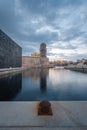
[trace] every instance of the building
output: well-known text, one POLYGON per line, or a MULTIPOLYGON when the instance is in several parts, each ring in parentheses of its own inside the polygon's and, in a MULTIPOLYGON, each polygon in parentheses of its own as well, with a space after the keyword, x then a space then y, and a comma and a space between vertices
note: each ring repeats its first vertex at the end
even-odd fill
POLYGON ((42 67, 45 68, 49 67, 49 60, 46 56, 46 44, 44 43, 43 42, 40 46, 40 54, 36 53, 31 54, 31 56, 22 56, 22 66, 26 68, 38 68, 42 67))
POLYGON ((22 65, 22 48, 16 43, 8 36, 1 30, 0 31, 0 68, 6 68, 15 67, 13 68, 17 67, 21 67, 22 65))
POLYGON ((40 56, 42 57, 46 57, 46 44, 45 43, 41 43, 40 46, 40 56))
POLYGON ((33 57, 35 56, 22 56, 22 66, 26 68, 30 68, 41 67, 40 61, 40 57, 35 57, 37 56, 33 57))
POLYGON ((35 52, 36 53, 31 54, 32 57, 40 57, 40 54, 35 52))

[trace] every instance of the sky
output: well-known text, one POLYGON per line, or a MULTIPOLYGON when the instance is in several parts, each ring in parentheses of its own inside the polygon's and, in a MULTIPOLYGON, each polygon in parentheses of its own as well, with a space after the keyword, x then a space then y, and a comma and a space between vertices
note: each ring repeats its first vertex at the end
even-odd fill
POLYGON ((87 0, 0 0, 0 29, 2 30, 9 36, 18 44, 22 47, 22 55, 30 55, 35 52, 39 52, 40 44, 44 42, 45 44, 46 42, 47 52, 47 56, 52 60, 56 59, 61 60, 59 59, 66 60, 75 60, 84 58, 87 59, 87 0))

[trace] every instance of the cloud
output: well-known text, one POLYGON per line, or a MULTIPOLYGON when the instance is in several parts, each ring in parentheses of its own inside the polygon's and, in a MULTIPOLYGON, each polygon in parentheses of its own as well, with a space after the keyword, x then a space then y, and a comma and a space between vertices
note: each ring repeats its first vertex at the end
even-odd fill
POLYGON ((48 56, 61 58, 62 59, 72 59, 72 60, 80 58, 86 58, 87 56, 86 52, 87 48, 87 1, 85 0, 30 0, 8 0, 10 1, 4 0, 0 0, 0 28, 4 31, 20 45, 23 49, 23 55, 30 55, 30 54, 35 52, 39 52, 39 47, 41 42, 45 42, 47 45, 47 52, 48 56))

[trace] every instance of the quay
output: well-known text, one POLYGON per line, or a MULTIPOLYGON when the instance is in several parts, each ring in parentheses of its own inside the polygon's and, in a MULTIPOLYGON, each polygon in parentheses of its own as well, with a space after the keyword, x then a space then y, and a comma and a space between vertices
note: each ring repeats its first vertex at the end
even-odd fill
POLYGON ((73 65, 69 65, 64 67, 65 69, 69 69, 73 71, 84 72, 82 73, 87 73, 87 65, 83 65, 81 62, 81 64, 73 65))
POLYGON ((18 73, 22 71, 27 69, 23 67, 18 67, 16 68, 10 68, 0 69, 0 77, 5 76, 9 74, 15 73, 13 74, 18 73))
POLYGON ((53 115, 51 116, 38 116, 37 113, 37 101, 33 101, 35 102, 0 102, 0 130, 87 130, 87 101, 50 101, 52 107, 53 115))

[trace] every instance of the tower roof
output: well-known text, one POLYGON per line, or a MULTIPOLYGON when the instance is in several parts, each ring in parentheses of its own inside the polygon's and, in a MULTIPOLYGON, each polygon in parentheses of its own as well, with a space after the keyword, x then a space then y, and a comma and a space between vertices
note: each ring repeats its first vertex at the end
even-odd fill
POLYGON ((46 46, 46 44, 44 43, 39 44, 42 46, 46 46))

